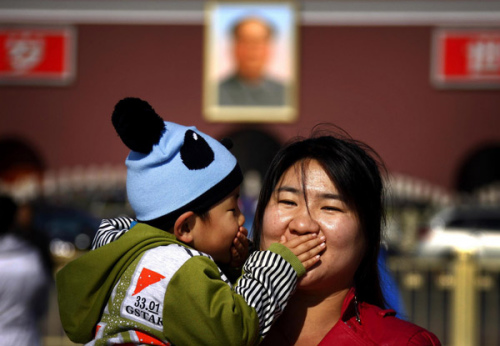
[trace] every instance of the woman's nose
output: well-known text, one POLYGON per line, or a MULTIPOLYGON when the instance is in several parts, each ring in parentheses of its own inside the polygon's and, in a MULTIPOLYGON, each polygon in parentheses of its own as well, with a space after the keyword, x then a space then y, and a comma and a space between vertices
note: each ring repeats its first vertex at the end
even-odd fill
POLYGON ((319 223, 313 218, 308 209, 304 208, 305 209, 296 215, 294 217, 289 224, 290 232, 298 234, 315 233, 319 233, 320 229, 319 223))

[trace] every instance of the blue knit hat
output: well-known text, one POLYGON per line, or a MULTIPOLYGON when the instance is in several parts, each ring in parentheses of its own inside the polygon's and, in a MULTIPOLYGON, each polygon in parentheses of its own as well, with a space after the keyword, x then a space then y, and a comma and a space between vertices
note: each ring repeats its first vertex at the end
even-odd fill
POLYGON ((163 229, 171 227, 179 216, 186 211, 204 212, 231 193, 242 181, 242 174, 236 159, 224 144, 201 132, 194 127, 188 127, 163 120, 146 101, 136 98, 125 98, 116 104, 112 117, 113 124, 121 139, 131 150, 125 162, 127 167, 127 193, 129 201, 138 219, 163 229))

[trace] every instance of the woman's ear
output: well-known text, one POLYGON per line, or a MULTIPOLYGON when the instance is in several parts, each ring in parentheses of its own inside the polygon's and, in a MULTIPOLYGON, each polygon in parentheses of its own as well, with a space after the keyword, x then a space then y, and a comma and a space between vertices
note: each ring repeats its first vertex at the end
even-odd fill
POLYGON ((191 210, 180 215, 175 222, 173 231, 175 236, 177 240, 184 242, 182 243, 190 244, 193 240, 193 232, 191 232, 194 221, 195 214, 191 210))

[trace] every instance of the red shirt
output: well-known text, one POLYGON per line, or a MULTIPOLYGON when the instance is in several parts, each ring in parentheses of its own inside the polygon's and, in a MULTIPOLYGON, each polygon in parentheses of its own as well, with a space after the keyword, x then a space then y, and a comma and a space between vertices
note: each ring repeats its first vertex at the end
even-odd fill
POLYGON ((355 299, 355 292, 352 288, 348 293, 345 299, 342 307, 341 318, 333 327, 322 340, 319 345, 323 346, 332 345, 338 346, 347 345, 354 345, 358 346, 365 345, 430 345, 435 346, 441 344, 437 337, 432 333, 414 324, 395 317, 395 311, 390 309, 384 310, 376 306, 362 302, 358 304, 359 323, 357 319, 355 299))

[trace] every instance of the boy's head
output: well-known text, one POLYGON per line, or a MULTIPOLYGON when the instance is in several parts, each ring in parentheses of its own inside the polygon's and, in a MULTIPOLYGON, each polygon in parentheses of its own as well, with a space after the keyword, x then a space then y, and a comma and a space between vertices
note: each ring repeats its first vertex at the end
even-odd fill
POLYGON ((228 263, 231 258, 230 248, 232 246, 238 232, 245 222, 245 217, 238 208, 239 188, 237 186, 230 194, 210 208, 209 211, 201 216, 196 214, 191 211, 186 212, 179 216, 174 225, 173 232, 177 239, 189 245, 198 250, 209 254, 217 261, 221 263, 228 263))
POLYGON ((121 139, 131 150, 126 160, 127 172, 127 196, 138 220, 165 230, 170 230, 180 216, 187 212, 191 211, 199 215, 204 214, 228 196, 241 184, 242 176, 238 163, 225 145, 193 127, 187 127, 171 122, 165 122, 146 101, 136 98, 125 98, 117 103, 112 115, 112 122, 121 139))

